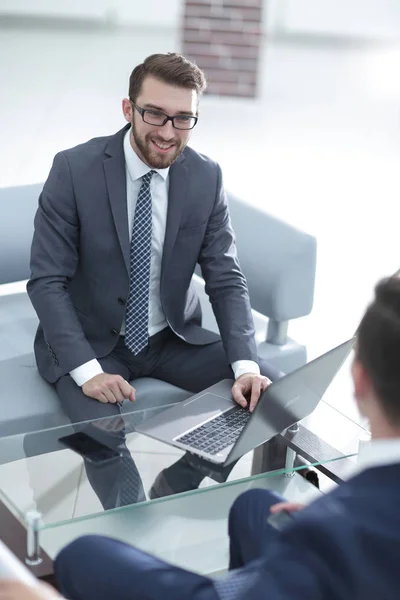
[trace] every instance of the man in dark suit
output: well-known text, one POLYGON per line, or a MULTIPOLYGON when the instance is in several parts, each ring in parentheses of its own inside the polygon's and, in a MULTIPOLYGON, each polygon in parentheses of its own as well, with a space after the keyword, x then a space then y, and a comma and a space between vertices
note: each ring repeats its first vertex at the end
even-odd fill
POLYGON ((392 600, 399 597, 400 581, 400 404, 400 278, 391 278, 377 286, 375 299, 366 312, 358 329, 356 354, 352 369, 355 395, 359 409, 369 419, 372 442, 360 453, 356 475, 328 494, 306 507, 287 503, 265 490, 250 490, 238 498, 231 510, 229 521, 231 548, 231 572, 227 577, 215 580, 179 569, 118 541, 98 536, 89 536, 76 540, 61 552, 56 561, 56 573, 63 593, 74 600, 109 599, 149 600, 186 598, 194 600, 363 600, 392 600), (285 508, 290 522, 278 531, 266 522, 271 513, 278 513, 285 508))
MULTIPOLYGON (((203 72, 179 54, 158 54, 149 57, 134 69, 130 77, 129 96, 121 104, 128 125, 114 135, 96 139, 57 154, 39 200, 31 256, 31 277, 26 288, 40 321, 35 341, 35 354, 40 375, 55 385, 65 411, 73 422, 117 415, 124 400, 135 401, 135 391, 128 381, 143 376, 158 378, 195 393, 225 378, 235 378, 232 394, 237 403, 246 406, 248 397, 253 410, 262 390, 281 374, 258 357, 246 281, 239 267, 220 166, 187 146, 193 127, 197 124, 199 98, 206 85, 203 72), (197 262, 201 269, 222 337, 201 328, 201 310, 191 281, 197 262)), ((121 464, 100 468, 85 464, 88 476, 105 509, 145 499, 141 480, 125 444, 124 431, 107 437, 107 443, 118 451, 121 464)), ((152 491, 153 496, 196 488, 204 476, 183 458, 159 476, 152 491)))

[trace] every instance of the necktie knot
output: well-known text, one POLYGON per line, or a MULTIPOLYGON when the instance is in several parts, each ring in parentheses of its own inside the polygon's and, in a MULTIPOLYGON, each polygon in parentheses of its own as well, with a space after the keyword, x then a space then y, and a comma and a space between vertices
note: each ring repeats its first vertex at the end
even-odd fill
POLYGON ((151 170, 142 176, 142 185, 149 185, 151 181, 152 177, 155 172, 154 170, 151 170))

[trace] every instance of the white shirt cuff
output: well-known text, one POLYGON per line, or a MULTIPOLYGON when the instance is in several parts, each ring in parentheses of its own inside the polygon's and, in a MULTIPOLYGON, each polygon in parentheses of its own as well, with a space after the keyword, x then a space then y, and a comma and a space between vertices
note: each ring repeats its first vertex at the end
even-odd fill
POLYGON ((246 373, 250 373, 260 375, 260 369, 257 363, 253 361, 249 360, 240 360, 232 363, 231 366, 234 373, 235 379, 238 379, 242 375, 246 373))
POLYGON ((83 386, 89 380, 99 374, 103 373, 103 369, 97 359, 93 359, 74 369, 69 373, 72 378, 79 387, 83 386))

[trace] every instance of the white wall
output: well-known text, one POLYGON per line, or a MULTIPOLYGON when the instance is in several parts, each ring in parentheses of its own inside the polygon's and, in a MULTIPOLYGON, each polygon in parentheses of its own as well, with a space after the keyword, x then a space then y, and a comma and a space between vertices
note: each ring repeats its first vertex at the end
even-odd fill
POLYGON ((123 24, 175 28, 179 26, 183 4, 183 0, 78 0, 0 0, 0 12, 15 15, 25 15, 80 18, 99 20, 107 20, 123 24))
POLYGON ((180 27, 180 22, 183 11, 184 4, 183 0, 114 0, 109 2, 114 8, 119 23, 140 24, 146 26, 160 26, 176 28, 180 27))
POLYGON ((400 0, 266 0, 264 18, 269 31, 282 29, 286 32, 351 36, 355 37, 390 38, 400 38, 400 0))
MULTIPOLYGON (((265 5, 264 16, 265 27, 271 32, 281 28, 288 32, 359 36, 363 37, 400 38, 400 0, 264 0, 265 5)), ((81 18, 107 20, 121 24, 171 28, 178 30, 185 0, 0 0, 0 13, 81 18)))
POLYGON ((70 0, 66 1, 60 0, 0 0, 0 12, 15 15, 21 15, 74 17, 99 19, 105 17, 107 6, 113 3, 107 0, 70 0))

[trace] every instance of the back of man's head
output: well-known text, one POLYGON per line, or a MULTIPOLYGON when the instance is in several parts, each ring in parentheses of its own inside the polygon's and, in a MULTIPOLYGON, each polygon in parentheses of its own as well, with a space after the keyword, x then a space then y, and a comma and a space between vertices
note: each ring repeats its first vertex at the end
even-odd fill
POLYGON ((364 368, 370 379, 378 402, 391 425, 400 427, 400 278, 394 277, 389 279, 382 280, 375 288, 375 298, 368 308, 360 324, 357 334, 357 343, 356 358, 364 368))

